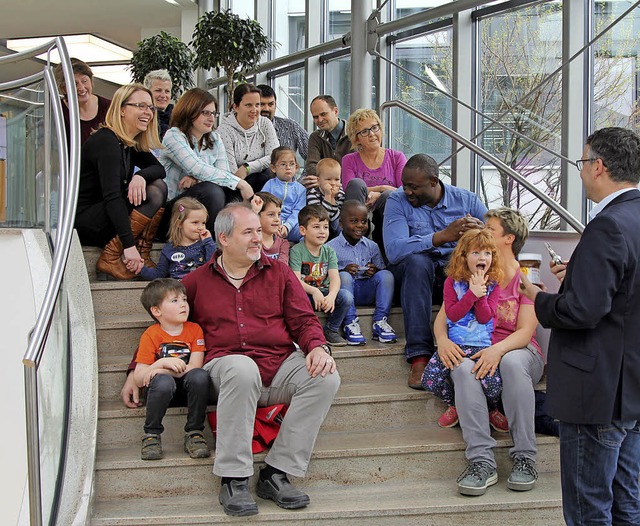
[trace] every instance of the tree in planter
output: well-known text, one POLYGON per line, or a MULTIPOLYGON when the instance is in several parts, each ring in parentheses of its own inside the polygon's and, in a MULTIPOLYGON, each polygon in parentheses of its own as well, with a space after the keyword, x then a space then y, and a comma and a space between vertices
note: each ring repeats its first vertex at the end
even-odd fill
POLYGON ((235 80, 242 82, 246 81, 246 74, 257 67, 262 55, 273 43, 256 20, 243 19, 229 10, 217 12, 213 11, 205 13, 196 24, 191 44, 196 52, 196 65, 204 69, 215 69, 219 73, 222 67, 227 75, 227 93, 231 101, 235 80))
POLYGON ((183 91, 194 86, 192 75, 194 68, 195 54, 186 44, 177 38, 163 31, 157 35, 144 39, 138 43, 138 49, 134 51, 129 68, 132 73, 133 81, 142 83, 147 73, 154 70, 163 69, 167 70, 172 80, 172 97, 175 101, 183 91))

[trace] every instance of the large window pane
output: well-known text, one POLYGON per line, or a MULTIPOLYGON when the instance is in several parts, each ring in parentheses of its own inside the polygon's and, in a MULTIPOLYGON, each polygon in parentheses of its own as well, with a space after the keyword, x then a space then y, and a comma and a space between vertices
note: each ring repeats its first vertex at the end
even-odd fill
POLYGON ((325 29, 325 36, 328 41, 342 36, 351 31, 351 16, 350 3, 343 0, 329 0, 327 4, 327 23, 325 29))
MULTIPOLYGON (((561 112, 561 76, 557 75, 538 90, 540 83, 561 64, 562 8, 560 2, 549 2, 482 19, 479 23, 480 75, 479 95, 481 111, 509 128, 508 130, 490 123, 488 119, 479 119, 479 126, 487 129, 479 140, 482 147, 496 156, 555 200, 560 201, 560 174, 558 158, 536 145, 541 144, 555 152, 560 152, 561 112)), ((479 195, 488 207, 508 206, 521 210, 529 219, 531 228, 546 229, 559 229, 559 218, 528 191, 491 165, 479 160, 479 195)))
POLYGON ((246 18, 255 19, 255 15, 254 0, 231 0, 230 5, 232 12, 236 14, 242 18, 246 18))
POLYGON ((306 5, 305 0, 274 0, 272 6, 273 40, 279 43, 275 50, 275 57, 280 57, 305 49, 305 9, 306 5))
POLYGON ((295 121, 304 128, 304 118, 305 114, 304 103, 304 70, 302 69, 276 78, 273 84, 277 99, 277 116, 291 119, 295 121))
POLYGON ((350 95, 351 63, 351 55, 328 61, 325 65, 325 86, 324 93, 333 96, 339 109, 341 118, 347 119, 351 112, 350 95))

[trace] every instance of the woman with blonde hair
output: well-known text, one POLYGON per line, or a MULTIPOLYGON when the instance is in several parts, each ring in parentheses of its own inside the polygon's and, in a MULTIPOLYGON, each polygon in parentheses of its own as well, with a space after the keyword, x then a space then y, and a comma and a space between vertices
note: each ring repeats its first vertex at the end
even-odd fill
POLYGON ((382 218, 387 197, 394 190, 402 185, 402 172, 407 160, 402 152, 382 147, 383 135, 383 128, 381 120, 375 111, 371 109, 358 109, 350 115, 346 125, 346 131, 355 152, 345 155, 342 159, 342 181, 345 192, 345 200, 355 199, 365 204, 369 210, 373 212, 374 233, 373 238, 382 248, 382 218))
POLYGON ((146 260, 150 264, 150 253, 153 240, 163 212, 167 194, 164 169, 150 150, 160 147, 151 92, 140 83, 121 86, 115 93, 105 119, 105 124, 88 139, 82 147, 79 197, 75 225, 82 245, 105 246, 96 266, 98 271, 117 279, 133 279, 146 260))

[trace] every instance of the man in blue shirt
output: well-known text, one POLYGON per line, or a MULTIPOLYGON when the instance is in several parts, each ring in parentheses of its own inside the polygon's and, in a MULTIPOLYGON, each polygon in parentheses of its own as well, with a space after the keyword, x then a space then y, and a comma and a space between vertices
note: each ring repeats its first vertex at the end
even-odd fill
POLYGON ((412 364, 408 382, 409 386, 416 389, 423 389, 420 382, 425 365, 435 350, 431 324, 432 298, 435 286, 441 290, 444 279, 444 269, 451 253, 460 237, 469 229, 485 227, 482 219, 487 210, 476 195, 466 190, 444 184, 438 177, 439 168, 434 159, 424 154, 417 154, 409 159, 402 173, 403 186, 389 195, 384 214, 383 235, 386 254, 397 283, 401 284, 401 298, 406 338, 405 353, 407 361, 412 364))

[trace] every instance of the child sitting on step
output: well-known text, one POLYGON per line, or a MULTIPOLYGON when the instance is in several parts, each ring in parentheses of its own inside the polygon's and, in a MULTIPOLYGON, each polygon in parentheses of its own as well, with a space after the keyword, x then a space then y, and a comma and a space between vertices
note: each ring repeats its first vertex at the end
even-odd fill
POLYGON ((290 244, 287 240, 277 235, 281 225, 281 218, 282 200, 268 192, 257 192, 251 202, 251 207, 259 216, 262 229, 262 253, 270 258, 278 260, 288 265, 290 244))
POLYGON ((196 199, 191 197, 185 197, 176 201, 173 206, 168 235, 168 242, 162 250, 157 266, 153 268, 145 266, 139 272, 142 278, 149 280, 160 278, 169 277, 180 279, 208 261, 215 251, 216 246, 209 231, 206 227, 208 215, 206 207, 196 199))
MULTIPOLYGON (((467 357, 471 357, 483 349, 490 347, 500 290, 499 283, 503 275, 493 235, 487 230, 473 229, 463 235, 452 253, 446 270, 447 276, 443 291, 445 312, 447 319, 449 339, 458 346, 467 357)), ((450 378, 450 372, 436 351, 423 372, 422 383, 426 390, 441 398, 449 407, 437 422, 442 427, 453 427, 459 422, 454 402, 454 390, 450 378)), ((495 373, 487 375, 481 382, 490 410, 490 422, 500 422, 499 431, 506 427, 506 420, 497 408, 502 390, 502 383, 498 368, 495 373)))
POLYGON ((162 458, 161 434, 164 430, 162 420, 171 402, 187 404, 188 410, 187 421, 185 425, 184 448, 191 458, 208 458, 210 453, 203 431, 210 388, 209 374, 202 368, 205 348, 203 330, 198 324, 187 321, 189 310, 185 288, 181 281, 171 278, 161 278, 153 281, 146 286, 141 297, 142 304, 156 322, 143 333, 138 348, 134 373, 134 380, 138 388, 146 387, 146 415, 141 453, 142 460, 157 460, 162 458))

